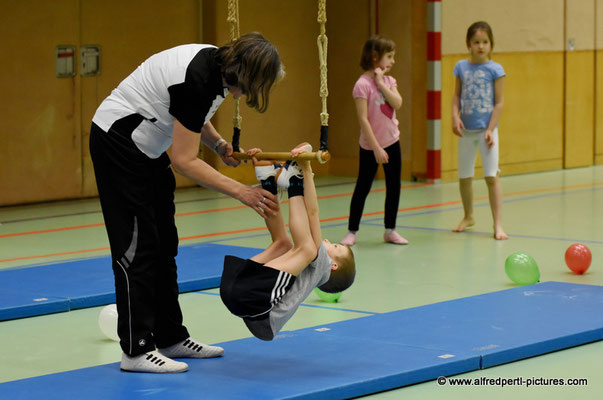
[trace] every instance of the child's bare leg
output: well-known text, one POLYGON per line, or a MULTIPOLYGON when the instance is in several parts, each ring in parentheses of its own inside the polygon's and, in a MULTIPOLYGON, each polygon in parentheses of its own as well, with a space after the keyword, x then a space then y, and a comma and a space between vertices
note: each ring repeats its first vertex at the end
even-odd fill
POLYGON ((473 216, 473 197, 472 182, 472 178, 464 178, 459 180, 459 186, 464 212, 464 217, 457 227, 452 230, 455 232, 462 232, 467 228, 473 226, 475 223, 473 216))
POLYGON ((485 178, 488 188, 489 198, 491 210, 493 218, 494 238, 498 240, 505 240, 509 238, 504 231, 502 227, 502 190, 499 178, 498 176, 495 177, 487 177, 485 178))
MULTIPOLYGON (((272 242, 264 251, 251 258, 256 262, 264 264, 269 261, 281 256, 291 249, 292 245, 286 230, 282 214, 280 210, 273 216, 266 214, 265 222, 271 236, 272 242)), ((254 157, 253 162, 255 169, 257 179, 261 182, 262 188, 276 195, 277 193, 276 176, 280 168, 271 162, 259 161, 254 157)), ((253 156, 262 150, 258 148, 248 150, 248 154, 253 156)))
POLYGON ((300 274, 317 255, 317 249, 313 239, 309 222, 304 193, 304 179, 297 163, 293 162, 289 166, 285 166, 278 179, 278 185, 282 188, 287 188, 289 200, 289 228, 293 242, 293 248, 282 256, 267 263, 265 265, 288 272, 296 276, 300 274))
POLYGON ((253 260, 259 263, 265 264, 269 261, 281 256, 291 249, 292 245, 286 230, 282 214, 280 211, 274 216, 269 216, 265 219, 266 225, 271 235, 272 243, 262 252, 251 258, 253 260))
POLYGON ((304 200, 303 196, 297 196, 289 199, 289 226, 293 242, 293 247, 283 255, 269 261, 264 265, 291 273, 293 275, 298 276, 305 267, 316 257, 316 249, 312 243, 304 200))

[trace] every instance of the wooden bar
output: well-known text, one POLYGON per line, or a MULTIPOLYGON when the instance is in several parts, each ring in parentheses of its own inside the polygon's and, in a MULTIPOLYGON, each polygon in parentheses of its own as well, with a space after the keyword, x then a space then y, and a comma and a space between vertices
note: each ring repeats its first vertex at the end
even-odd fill
MULTIPOLYGON (((313 160, 317 161, 321 163, 326 163, 332 157, 328 151, 318 151, 316 152, 311 152, 303 153, 296 157, 295 158, 291 156, 290 152, 262 152, 255 155, 258 160, 263 160, 284 161, 296 159, 307 160, 313 160)), ((232 156, 238 160, 248 160, 252 158, 246 153, 238 152, 234 152, 232 156)))

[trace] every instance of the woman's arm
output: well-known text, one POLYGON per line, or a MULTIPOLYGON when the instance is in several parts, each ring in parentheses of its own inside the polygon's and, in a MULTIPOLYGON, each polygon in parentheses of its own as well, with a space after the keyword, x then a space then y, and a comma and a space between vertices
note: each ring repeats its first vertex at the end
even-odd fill
POLYGON ((221 157, 224 163, 230 166, 236 166, 240 164, 238 160, 232 157, 233 149, 232 144, 225 140, 217 131, 209 121, 201 128, 201 140, 204 145, 210 148, 221 157))
POLYGON ((258 187, 251 187, 240 183, 220 173, 208 164, 197 157, 201 136, 195 132, 188 130, 177 119, 174 123, 173 138, 170 156, 173 168, 179 173, 191 179, 200 185, 230 196, 235 198, 254 210, 264 218, 266 214, 275 215, 279 207, 276 197, 269 192, 258 187), (264 201, 261 208, 257 205, 264 201))
POLYGON ((201 140, 204 145, 212 149, 216 150, 216 145, 222 146, 222 142, 219 140, 226 142, 213 126, 211 122, 207 122, 201 129, 201 140))

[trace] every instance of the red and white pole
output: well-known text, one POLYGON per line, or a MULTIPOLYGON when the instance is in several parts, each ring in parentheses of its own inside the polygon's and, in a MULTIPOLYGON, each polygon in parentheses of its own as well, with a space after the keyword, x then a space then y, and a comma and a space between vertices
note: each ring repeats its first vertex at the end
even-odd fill
POLYGON ((439 182, 441 178, 441 0, 427 0, 427 172, 426 177, 429 182, 439 182))

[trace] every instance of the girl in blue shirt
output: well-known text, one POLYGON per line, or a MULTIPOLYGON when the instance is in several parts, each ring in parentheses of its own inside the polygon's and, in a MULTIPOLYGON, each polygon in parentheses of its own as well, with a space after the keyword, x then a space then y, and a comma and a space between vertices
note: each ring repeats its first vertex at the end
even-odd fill
POLYGON ((480 21, 471 25, 467 32, 466 43, 470 53, 470 59, 458 61, 453 71, 456 81, 452 105, 452 126, 454 134, 459 135, 458 154, 459 185, 464 211, 464 218, 453 231, 460 232, 474 225, 472 179, 474 175, 475 158, 479 146, 493 219, 494 239, 503 240, 509 239, 502 227, 501 215, 502 203, 502 191, 498 175, 499 143, 497 125, 502 111, 505 73, 501 65, 491 60, 491 52, 494 44, 492 30, 486 22, 480 21))

